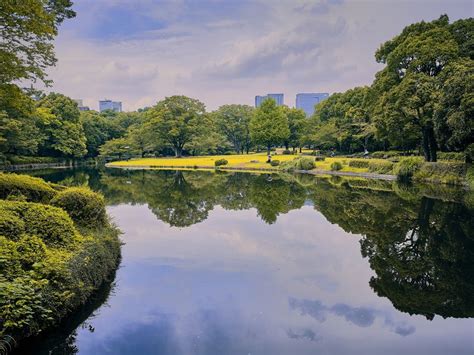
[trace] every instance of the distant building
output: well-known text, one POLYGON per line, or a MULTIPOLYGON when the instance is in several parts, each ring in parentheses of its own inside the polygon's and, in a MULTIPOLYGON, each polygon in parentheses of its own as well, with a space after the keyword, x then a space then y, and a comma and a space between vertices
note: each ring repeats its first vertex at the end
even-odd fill
POLYGON ((122 102, 118 102, 106 99, 104 100, 99 101, 99 111, 102 112, 106 110, 111 110, 117 112, 122 112, 122 102))
POLYGON ((296 95, 296 108, 304 110, 307 116, 309 116, 313 115, 315 107, 315 105, 328 98, 330 94, 326 93, 300 93, 296 95))
POLYGON ((91 109, 87 106, 84 106, 83 104, 83 100, 81 99, 74 99, 74 100, 77 104, 78 105, 78 109, 81 111, 88 111, 91 109))
POLYGON ((275 94, 268 94, 264 96, 260 96, 260 95, 255 96, 255 107, 259 107, 264 100, 268 98, 270 98, 274 99, 278 106, 280 106, 284 104, 284 94, 282 93, 277 93, 275 94))

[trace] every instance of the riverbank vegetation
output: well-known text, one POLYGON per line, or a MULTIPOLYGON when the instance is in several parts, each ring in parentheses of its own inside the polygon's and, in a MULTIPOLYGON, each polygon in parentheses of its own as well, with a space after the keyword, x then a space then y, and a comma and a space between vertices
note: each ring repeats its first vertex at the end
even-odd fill
POLYGON ((58 322, 88 300, 89 296, 114 272, 118 264, 120 253, 120 243, 118 237, 118 231, 106 218, 104 197, 85 188, 68 188, 58 185, 47 183, 41 179, 28 176, 2 173, 0 177, 0 340, 3 346, 12 346, 23 338, 40 333, 58 322))

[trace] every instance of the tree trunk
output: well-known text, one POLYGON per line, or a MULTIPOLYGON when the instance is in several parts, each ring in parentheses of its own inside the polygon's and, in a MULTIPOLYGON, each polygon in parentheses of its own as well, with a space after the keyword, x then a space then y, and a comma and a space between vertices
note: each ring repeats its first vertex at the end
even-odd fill
POLYGON ((267 155, 270 155, 271 151, 271 147, 269 144, 267 147, 267 155))
POLYGON ((434 135, 434 131, 432 127, 428 126, 423 128, 422 144, 425 161, 430 162, 436 162, 437 160, 437 145, 436 140, 434 135))
POLYGON ((180 158, 182 157, 182 151, 181 147, 177 146, 175 146, 174 149, 175 153, 175 157, 180 158))

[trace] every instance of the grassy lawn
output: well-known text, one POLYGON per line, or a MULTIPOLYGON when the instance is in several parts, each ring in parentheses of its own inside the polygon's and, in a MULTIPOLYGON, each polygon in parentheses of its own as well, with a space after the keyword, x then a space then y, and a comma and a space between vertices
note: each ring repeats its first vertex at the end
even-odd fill
MULTIPOLYGON (((227 167, 232 168, 247 169, 269 169, 267 168, 277 169, 277 167, 272 167, 266 163, 267 157, 266 153, 254 153, 256 154, 203 156, 176 158, 172 157, 162 158, 150 158, 134 159, 126 161, 118 161, 107 164, 110 166, 121 167, 169 167, 192 168, 214 168, 214 162, 219 159, 227 159, 228 165, 220 167, 224 169, 227 167)), ((368 172, 368 168, 364 168, 352 167, 347 164, 355 158, 334 157, 332 158, 327 158, 323 161, 316 161, 316 169, 323 170, 331 170, 330 166, 334 162, 339 161, 343 166, 342 172, 358 172, 363 173, 368 172)), ((299 156, 295 155, 287 155, 277 154, 272 157, 273 160, 278 160, 281 162, 293 160, 299 156)), ((383 162, 383 159, 372 159, 369 161, 374 161, 383 162)))
MULTIPOLYGON (((227 155, 205 156, 188 157, 178 158, 152 158, 134 159, 127 161, 119 161, 108 164, 109 166, 132 167, 136 166, 163 167, 214 167, 214 161, 221 159, 226 159, 229 163, 221 168, 229 167, 236 168, 270 168, 271 166, 266 163, 267 157, 266 153, 254 153, 256 154, 242 155, 227 155)), ((272 158, 275 160, 286 161, 294 159, 297 156, 289 155, 277 155, 272 158)))

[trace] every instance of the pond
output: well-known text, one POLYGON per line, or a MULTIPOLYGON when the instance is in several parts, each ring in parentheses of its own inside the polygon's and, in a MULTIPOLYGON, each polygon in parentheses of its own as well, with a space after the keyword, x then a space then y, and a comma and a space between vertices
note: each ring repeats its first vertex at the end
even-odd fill
POLYGON ((50 354, 390 354, 473 354, 474 348, 474 195, 465 191, 441 186, 410 186, 389 182, 352 179, 318 178, 306 175, 278 175, 191 171, 141 171, 78 169, 38 171, 30 173, 53 182, 70 185, 87 185, 105 195, 109 214, 123 233, 122 262, 112 282, 102 287, 93 300, 55 330, 21 348, 21 353, 50 354))

